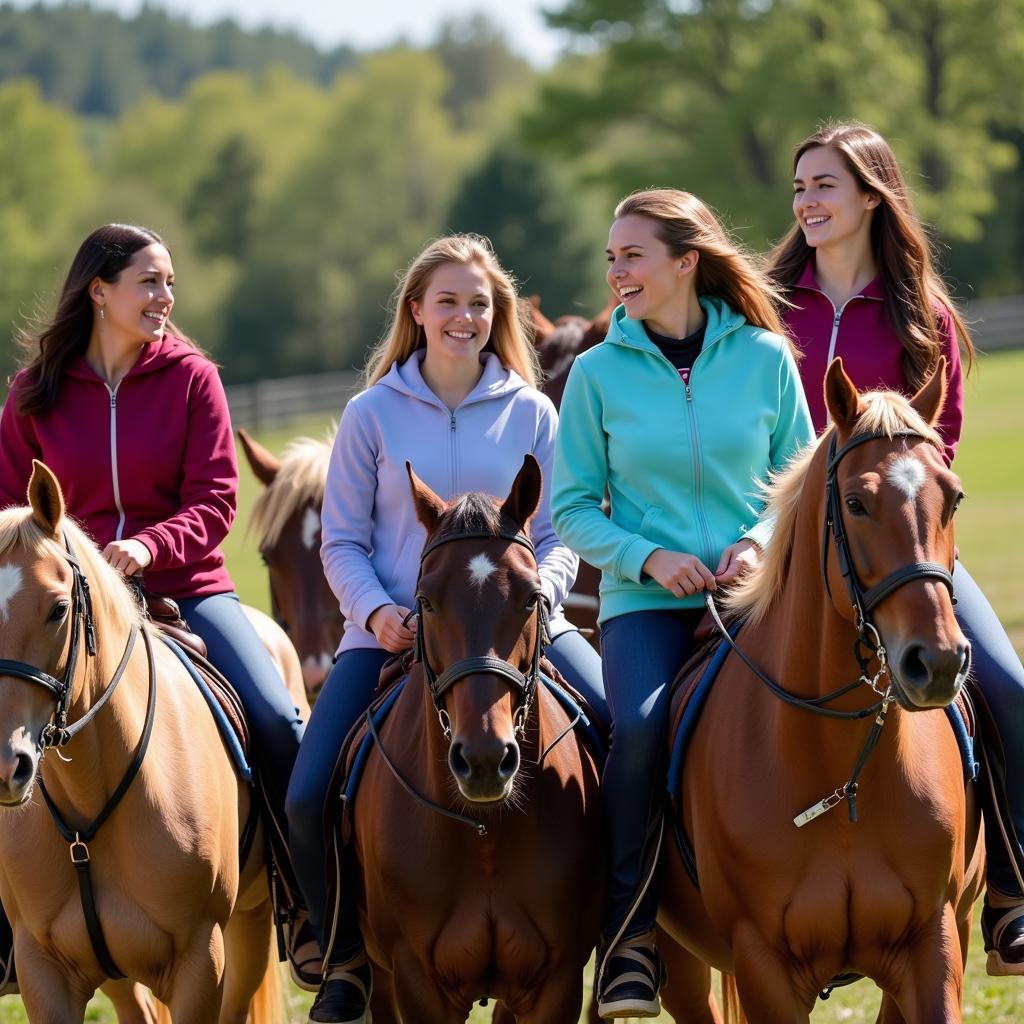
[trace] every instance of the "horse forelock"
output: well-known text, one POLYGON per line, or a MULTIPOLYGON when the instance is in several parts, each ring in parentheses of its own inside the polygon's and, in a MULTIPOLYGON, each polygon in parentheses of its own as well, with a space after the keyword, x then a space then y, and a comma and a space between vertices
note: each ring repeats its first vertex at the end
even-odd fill
POLYGON ((326 477, 336 429, 335 425, 323 440, 306 437, 297 438, 288 443, 281 457, 280 467, 274 481, 261 491, 253 505, 248 528, 254 535, 259 547, 272 547, 278 542, 285 526, 295 513, 307 505, 320 506, 323 500, 326 477))
MULTIPOLYGON (((815 442, 796 454, 782 470, 769 474, 769 481, 758 485, 765 503, 765 515, 774 519, 773 533, 758 567, 740 580, 722 603, 728 616, 747 619, 753 625, 763 619, 781 593, 788 570, 794 541, 798 511, 805 483, 816 454, 826 448, 835 431, 831 426, 815 442)), ((860 395, 863 408, 850 434, 851 438, 871 434, 879 434, 890 439, 902 433, 912 432, 942 449, 941 437, 912 407, 906 397, 892 391, 874 391, 860 395)))
MULTIPOLYGON (((61 523, 61 528, 69 538, 82 571, 89 583, 97 633, 102 634, 105 624, 109 627, 126 628, 132 624, 142 625, 142 613, 121 575, 104 561, 91 538, 67 515, 61 523)), ((21 548, 34 559, 52 558, 65 563, 67 554, 63 546, 45 533, 34 521, 31 510, 25 507, 14 507, 0 511, 0 557, 21 548)))

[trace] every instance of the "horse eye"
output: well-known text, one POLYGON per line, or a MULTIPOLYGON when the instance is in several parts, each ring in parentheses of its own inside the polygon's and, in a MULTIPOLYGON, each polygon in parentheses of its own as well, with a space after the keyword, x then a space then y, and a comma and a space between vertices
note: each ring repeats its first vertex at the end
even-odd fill
POLYGON ((965 497, 965 493, 960 492, 957 496, 953 503, 952 508, 951 514, 955 514, 961 505, 965 497))
POLYGON ((863 516, 867 515, 867 510, 859 498, 854 497, 850 497, 844 500, 846 507, 850 514, 856 516, 863 516))
POLYGON ((425 612, 432 612, 433 609, 428 600, 421 593, 416 599, 419 604, 421 609, 425 612))
POLYGON ((70 607, 69 602, 65 598, 56 602, 49 615, 47 621, 51 623, 60 623, 66 616, 70 607))

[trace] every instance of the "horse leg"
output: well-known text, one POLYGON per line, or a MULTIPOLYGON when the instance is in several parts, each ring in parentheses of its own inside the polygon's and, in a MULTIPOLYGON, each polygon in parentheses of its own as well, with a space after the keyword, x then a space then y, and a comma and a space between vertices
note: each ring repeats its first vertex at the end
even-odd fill
MULTIPOLYGON (((229 920, 224 933, 226 956, 223 997, 218 1024, 247 1024, 253 999, 270 965, 271 917, 270 899, 268 898, 248 909, 236 909, 229 920)), ((278 1020, 282 1014, 280 1006, 271 1019, 278 1020)))
POLYGON ((225 964, 224 934, 220 925, 212 920, 199 925, 193 935, 190 943, 179 955, 168 985, 169 992, 164 1000, 168 1007, 173 1021, 194 1024, 217 1024, 222 1001, 225 964))
POLYGON ((893 995, 908 1024, 960 1024, 962 1016, 963 974, 963 956, 959 927, 952 904, 946 904, 931 928, 923 929, 914 947, 908 951, 908 968, 893 995))
POLYGON ((370 1002, 370 1018, 373 1024, 401 1024, 395 1006, 394 982, 393 975, 375 963, 372 963, 373 987, 370 1002))
POLYGON ((117 981, 108 981, 101 986, 101 990, 110 1001, 117 1015, 118 1024, 157 1024, 158 1018, 156 1005, 153 996, 144 986, 128 979, 117 981))
POLYGON ((73 981, 58 964, 50 960, 37 950, 26 950, 19 944, 16 948, 20 993, 28 1020, 34 1024, 71 1024, 76 1021, 84 1021, 86 1007, 92 992, 74 985, 73 981))
POLYGON ((658 931, 658 949, 665 963, 667 974, 667 983, 661 994, 664 1009, 676 1020, 688 1024, 723 1024, 711 986, 711 971, 708 966, 670 938, 663 930, 658 931))
POLYGON ((796 990, 786 966, 781 962, 774 949, 751 923, 744 923, 737 928, 733 936, 733 950, 736 967, 736 982, 741 1003, 750 1024, 809 1024, 810 1016, 816 997, 816 992, 804 996, 796 990))
POLYGON ((884 993, 879 1013, 876 1024, 906 1024, 906 1020, 894 998, 887 993, 884 993))
MULTIPOLYGON (((392 977, 396 1007, 401 1024, 465 1024, 471 1008, 467 1006, 460 1010, 454 1006, 423 971, 418 959, 406 950, 398 950, 393 960, 394 970, 392 977)), ((372 1024, 378 1024, 375 1017, 372 1024)))
POLYGON ((582 971, 565 966, 558 972, 549 976, 542 990, 535 1001, 532 1009, 525 1013, 516 1014, 513 1019, 519 1024, 558 1024, 578 1021, 582 1007, 583 984, 582 971))

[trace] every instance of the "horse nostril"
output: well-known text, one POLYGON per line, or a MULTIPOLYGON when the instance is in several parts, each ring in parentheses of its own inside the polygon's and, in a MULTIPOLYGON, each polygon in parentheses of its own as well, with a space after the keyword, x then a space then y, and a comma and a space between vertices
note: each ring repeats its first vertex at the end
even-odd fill
POLYGON ((509 742, 506 746, 505 752, 499 765, 499 776, 508 780, 518 769, 520 761, 520 755, 517 743, 513 742, 509 742))
POLYGON ((449 764, 452 772, 457 778, 466 779, 471 775, 472 769, 463 754, 463 744, 458 741, 452 743, 449 752, 449 764))
POLYGON ((22 752, 17 755, 17 766, 12 777, 12 785, 19 788, 28 784, 32 777, 34 770, 34 763, 32 758, 28 753, 22 752))
POLYGON ((931 677, 931 672, 924 658, 924 647, 919 644, 913 644, 906 648, 900 660, 900 674, 904 681, 912 685, 923 686, 927 684, 931 677))

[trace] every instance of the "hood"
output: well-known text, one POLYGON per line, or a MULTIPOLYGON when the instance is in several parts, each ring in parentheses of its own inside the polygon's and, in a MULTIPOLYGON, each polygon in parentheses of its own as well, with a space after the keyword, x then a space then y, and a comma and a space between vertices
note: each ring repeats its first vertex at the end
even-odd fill
MULTIPOLYGON (((720 338, 747 323, 745 317, 731 308, 724 300, 716 297, 700 296, 699 302, 707 317, 704 340, 705 349, 720 338)), ((657 347, 647 334, 642 321, 629 318, 624 305, 619 305, 613 312, 605 343, 620 344, 630 347, 639 348, 655 353, 659 351, 657 347)))
MULTIPOLYGON (((201 352, 175 335, 166 332, 160 341, 146 344, 139 357, 126 376, 136 376, 159 371, 191 357, 202 359, 206 358, 201 352)), ((92 380, 100 379, 84 358, 84 354, 80 354, 69 363, 67 373, 72 376, 92 380)))
MULTIPOLYGON (((480 356, 483 372, 475 387, 463 401, 462 405, 509 395, 529 385, 514 371, 505 367, 494 353, 482 352, 480 356)), ((443 406, 441 401, 428 386, 422 377, 421 366, 426 349, 417 349, 404 363, 395 362, 379 383, 392 389, 399 393, 434 405, 443 406)))

